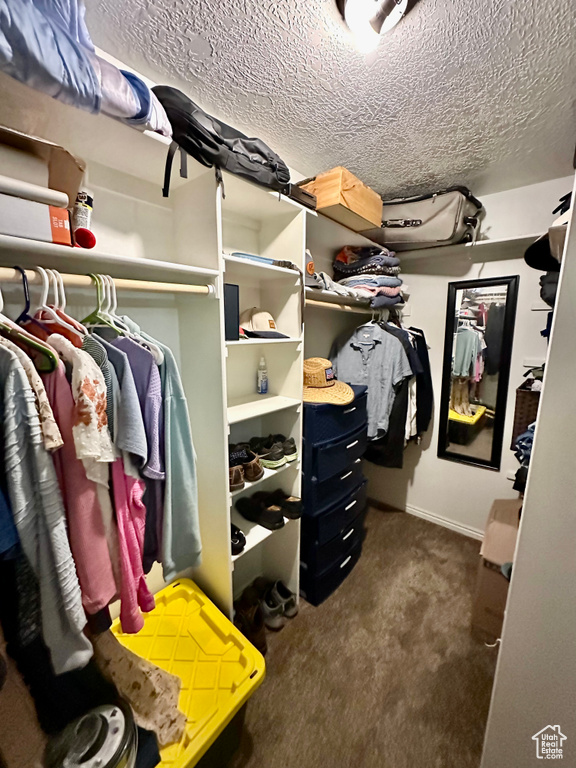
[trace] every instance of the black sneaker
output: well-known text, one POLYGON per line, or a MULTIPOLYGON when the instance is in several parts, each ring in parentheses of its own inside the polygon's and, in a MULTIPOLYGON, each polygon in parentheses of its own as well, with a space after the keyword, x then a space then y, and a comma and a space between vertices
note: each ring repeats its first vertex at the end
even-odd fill
POLYGON ((232 555, 237 555, 241 553, 244 549, 246 544, 246 540, 244 534, 238 527, 231 523, 231 549, 232 555))
POLYGON ((273 441, 271 435, 267 438, 252 438, 250 441, 250 449, 257 454, 263 467, 270 469, 277 469, 285 464, 287 460, 281 443, 273 441))

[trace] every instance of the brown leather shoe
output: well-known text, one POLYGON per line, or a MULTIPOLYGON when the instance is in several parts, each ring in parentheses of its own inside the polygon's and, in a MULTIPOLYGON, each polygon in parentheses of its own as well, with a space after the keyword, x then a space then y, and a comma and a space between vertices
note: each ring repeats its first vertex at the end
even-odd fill
POLYGON ((242 465, 244 473, 244 477, 247 482, 254 482, 260 479, 264 474, 264 469, 260 462, 259 457, 251 451, 248 451, 248 455, 250 460, 242 465))
POLYGON ((234 602, 235 615, 234 616, 234 624, 251 643, 264 655, 266 655, 267 649, 267 644, 264 621, 264 617, 258 593, 251 585, 244 590, 239 600, 234 602))
POLYGON ((245 482, 244 471, 242 466, 233 466, 229 468, 229 483, 230 491, 240 490, 245 487, 245 482))

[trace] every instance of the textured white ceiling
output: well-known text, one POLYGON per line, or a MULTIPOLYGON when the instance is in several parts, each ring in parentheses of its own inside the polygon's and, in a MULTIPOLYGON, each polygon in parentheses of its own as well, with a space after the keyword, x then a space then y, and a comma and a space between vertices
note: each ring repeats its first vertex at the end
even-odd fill
POLYGON ((479 195, 570 174, 576 136, 576 0, 420 0, 405 19, 381 40, 378 50, 368 56, 358 53, 331 0, 88 0, 88 21, 94 43, 152 78, 181 87, 207 111, 267 141, 290 165, 307 175, 343 164, 384 195, 405 194, 465 183, 479 195))

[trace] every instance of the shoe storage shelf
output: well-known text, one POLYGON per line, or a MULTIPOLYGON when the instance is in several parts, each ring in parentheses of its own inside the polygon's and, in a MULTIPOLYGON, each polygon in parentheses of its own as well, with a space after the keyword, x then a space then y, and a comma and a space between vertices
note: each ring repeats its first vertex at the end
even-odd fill
POLYGON ((362 457, 367 445, 366 387, 354 386, 355 400, 347 406, 305 403, 304 408, 303 470, 302 496, 304 505, 301 529, 301 553, 300 594, 314 605, 320 604, 341 584, 356 564, 361 554, 364 535, 364 520, 367 499, 366 488, 367 482, 362 473, 362 457))
MULTIPOLYGON (((231 495, 228 478, 228 443, 280 432, 294 438, 300 454, 303 335, 298 272, 243 260, 231 255, 239 251, 291 262, 303 270, 307 213, 298 203, 225 173, 223 186, 218 184, 214 172, 189 159, 186 180, 174 169, 169 198, 161 196, 168 141, 152 134, 143 134, 105 116, 94 116, 58 102, 2 75, 0 81, 3 97, 1 123, 28 134, 36 135, 62 146, 87 163, 87 184, 94 194, 93 228, 98 244, 93 251, 0 237, 0 266, 45 266, 71 273, 106 272, 114 277, 166 283, 165 290, 118 291, 119 312, 126 312, 147 331, 172 348, 180 368, 189 409, 196 452, 200 523, 203 547, 202 565, 188 574, 227 616, 232 616, 234 598, 257 575, 281 580, 298 595, 300 520, 292 520, 274 533, 241 519, 233 507, 236 500, 257 490, 282 490, 300 496, 300 460, 265 474, 256 484, 231 495), (286 339, 226 342, 224 330, 223 283, 239 285, 240 311, 256 305, 271 313, 286 339), (231 519, 247 534, 246 550, 234 559, 231 554, 231 519), (256 371, 261 354, 267 359, 269 395, 256 395, 256 371), (170 284, 210 285, 210 295, 189 295, 170 284)), ((82 317, 94 308, 94 289, 71 289, 67 304, 72 314, 82 317)), ((21 312, 22 292, 8 286, 4 290, 8 313, 21 312)), ((160 567, 154 567, 148 578, 153 591, 164 587, 160 567)))

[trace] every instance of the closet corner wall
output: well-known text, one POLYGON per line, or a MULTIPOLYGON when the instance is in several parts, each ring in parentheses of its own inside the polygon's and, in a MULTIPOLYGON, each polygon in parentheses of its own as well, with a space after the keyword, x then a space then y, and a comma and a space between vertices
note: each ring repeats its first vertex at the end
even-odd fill
MULTIPOLYGON (((282 579, 293 592, 299 593, 299 559, 300 521, 292 520, 274 534, 239 517, 232 507, 238 495, 279 488, 300 495, 300 460, 276 472, 266 470, 263 479, 231 495, 228 485, 228 443, 275 432, 293 436, 301 453, 303 330, 301 326, 301 288, 297 271, 271 267, 229 256, 232 251, 244 251, 291 262, 303 270, 307 213, 298 203, 225 173, 223 187, 217 184, 214 172, 190 160, 188 179, 173 178, 169 199, 161 197, 167 143, 156 135, 142 134, 108 117, 89 115, 35 92, 5 76, 0 76, 0 87, 4 95, 2 122, 13 129, 36 135, 60 145, 87 162, 88 184, 95 194, 92 226, 98 241, 94 251, 0 236, 0 266, 52 267, 66 274, 101 272, 142 282, 138 290, 118 290, 119 308, 173 350, 182 375, 196 452, 200 526, 203 550, 201 565, 190 574, 225 614, 232 618, 234 598, 258 575, 282 579), (247 340, 226 343, 224 331, 223 286, 226 281, 239 285, 241 311, 255 305, 270 311, 287 340, 247 340), (256 395, 256 369, 262 353, 267 359, 270 391, 267 396, 256 395), (245 531, 248 545, 240 555, 231 557, 230 519, 245 531), (187 295, 171 284, 211 285, 210 295, 187 295)), ((94 289, 81 286, 67 288, 69 310, 81 318, 94 308, 94 289)), ((21 288, 16 282, 0 284, 9 312, 20 312, 21 288)), ((164 585, 161 569, 157 564, 147 578, 154 592, 164 585)))

